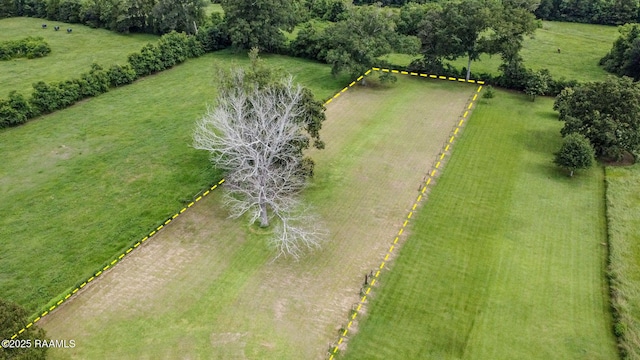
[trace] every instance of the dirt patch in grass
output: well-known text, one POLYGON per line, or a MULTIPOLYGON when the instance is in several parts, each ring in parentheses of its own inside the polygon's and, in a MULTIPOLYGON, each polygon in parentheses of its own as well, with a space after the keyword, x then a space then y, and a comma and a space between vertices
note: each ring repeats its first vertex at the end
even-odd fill
POLYGON ((635 156, 631 153, 627 151, 624 151, 620 160, 616 160, 604 159, 603 162, 605 166, 629 166, 634 165, 636 161, 635 156))
POLYGON ((291 358, 320 359, 325 357, 341 326, 345 325, 352 306, 358 302, 364 275, 379 265, 418 195, 418 186, 443 146, 476 87, 414 78, 401 77, 393 89, 354 87, 328 105, 326 122, 321 133, 327 145, 325 150, 310 152, 316 163, 316 175, 304 196, 326 223, 331 235, 327 245, 298 261, 279 259, 272 261, 274 254, 266 245, 267 236, 250 231, 240 221, 227 219, 220 207, 220 193, 215 193, 173 222, 152 240, 85 291, 41 322, 53 338, 75 338, 78 345, 73 356, 63 350, 52 351, 52 358, 116 356, 123 358, 153 357, 208 358, 291 358), (125 334, 136 331, 142 341, 132 341, 125 334))

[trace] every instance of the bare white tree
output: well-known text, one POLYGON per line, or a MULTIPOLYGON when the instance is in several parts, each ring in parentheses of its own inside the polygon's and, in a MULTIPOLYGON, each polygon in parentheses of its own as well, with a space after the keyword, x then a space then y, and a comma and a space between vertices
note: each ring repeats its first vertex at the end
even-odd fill
POLYGON ((277 84, 261 88, 246 83, 243 70, 235 70, 230 74, 229 83, 220 90, 216 106, 208 109, 207 113, 197 122, 194 134, 194 148, 210 151, 211 160, 216 167, 227 172, 225 202, 233 218, 248 213, 252 224, 259 219, 261 227, 268 227, 272 218, 277 217, 274 242, 279 255, 291 255, 298 258, 306 248, 318 247, 325 234, 318 222, 301 204, 296 195, 307 185, 302 149, 310 141, 305 129, 309 115, 305 110, 302 87, 294 85, 291 76, 277 84))

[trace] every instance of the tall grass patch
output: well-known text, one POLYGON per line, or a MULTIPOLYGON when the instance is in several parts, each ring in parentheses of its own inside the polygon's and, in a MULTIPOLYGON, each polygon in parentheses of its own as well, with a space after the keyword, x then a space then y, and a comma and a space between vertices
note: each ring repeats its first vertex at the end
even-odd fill
POLYGON ((626 359, 640 359, 640 192, 640 164, 629 167, 607 167, 606 171, 607 185, 607 213, 609 230, 610 256, 609 272, 612 290, 612 304, 615 310, 616 322, 613 329, 619 338, 619 345, 626 359))

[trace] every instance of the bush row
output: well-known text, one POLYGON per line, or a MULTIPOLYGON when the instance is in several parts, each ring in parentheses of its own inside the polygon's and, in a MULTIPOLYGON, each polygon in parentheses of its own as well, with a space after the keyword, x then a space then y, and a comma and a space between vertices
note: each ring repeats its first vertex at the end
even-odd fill
POLYGON ((25 57, 29 59, 43 57, 49 54, 51 50, 50 46, 46 43, 42 37, 27 37, 20 40, 0 41, 0 60, 9 60, 13 58, 18 58, 25 57))
POLYGON ((83 99, 99 95, 106 92, 111 88, 117 87, 131 83, 141 77, 161 71, 183 62, 188 58, 198 57, 204 54, 206 50, 210 51, 220 49, 228 44, 218 30, 203 30, 197 38, 186 34, 173 32, 163 35, 156 44, 146 44, 140 52, 129 55, 127 65, 113 65, 107 69, 103 69, 99 64, 93 64, 89 72, 81 74, 79 78, 60 82, 45 83, 41 81, 33 85, 33 91, 28 99, 15 91, 10 93, 8 99, 0 99, 0 128, 19 125, 34 117, 65 108, 83 99))

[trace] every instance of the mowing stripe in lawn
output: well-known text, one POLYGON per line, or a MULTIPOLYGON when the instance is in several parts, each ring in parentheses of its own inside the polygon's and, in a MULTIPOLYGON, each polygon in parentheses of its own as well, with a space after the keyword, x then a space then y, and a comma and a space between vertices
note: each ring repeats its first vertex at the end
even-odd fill
POLYGON ((216 189, 226 180, 222 179, 215 184, 202 192, 196 197, 194 201, 189 203, 178 212, 169 217, 147 235, 140 240, 131 245, 128 249, 116 257, 105 266, 94 273, 94 275, 85 280, 73 290, 65 295, 54 299, 49 302, 52 306, 47 305, 48 308, 11 337, 12 340, 16 338, 47 315, 90 283, 101 275, 110 268, 114 266, 127 255, 137 248, 143 243, 148 240, 160 231, 166 226, 186 211, 187 209, 192 207, 199 201, 216 189))
POLYGON ((616 359, 616 354, 604 274, 606 254, 602 172, 600 168, 592 169, 572 178, 552 164, 552 152, 561 142, 556 114, 551 111, 552 99, 542 98, 533 103, 521 95, 499 90, 497 98, 480 101, 473 113, 473 120, 464 130, 466 135, 456 143, 456 155, 449 158, 446 172, 438 178, 438 186, 432 188, 423 209, 413 217, 410 234, 393 263, 394 271, 383 272, 377 283, 382 285, 358 326, 358 335, 350 337, 345 359, 396 358, 429 359, 616 359))
MULTIPOLYGON (((340 334, 337 342, 330 353, 329 360, 333 360, 340 347, 344 342, 358 315, 366 301, 381 272, 384 268, 386 263, 396 247, 400 238, 413 215, 431 183, 435 178, 444 158, 450 151, 456 136, 461 136, 460 131, 482 88, 481 84, 477 89, 458 123, 454 127, 452 131, 453 135, 448 140, 441 153, 437 156, 435 164, 429 171, 423 186, 420 192, 407 216, 384 257, 379 266, 379 267, 352 315, 344 331, 340 334)), ((408 75, 408 72, 399 72, 403 75, 408 75)), ((417 73, 410 73, 416 77, 417 73)), ((398 73, 398 70, 393 70, 394 73, 398 73)), ((387 69, 382 69, 382 71, 390 71, 387 69)), ((377 67, 372 70, 380 70, 377 67)), ((421 76, 426 74, 420 74, 421 76)))

